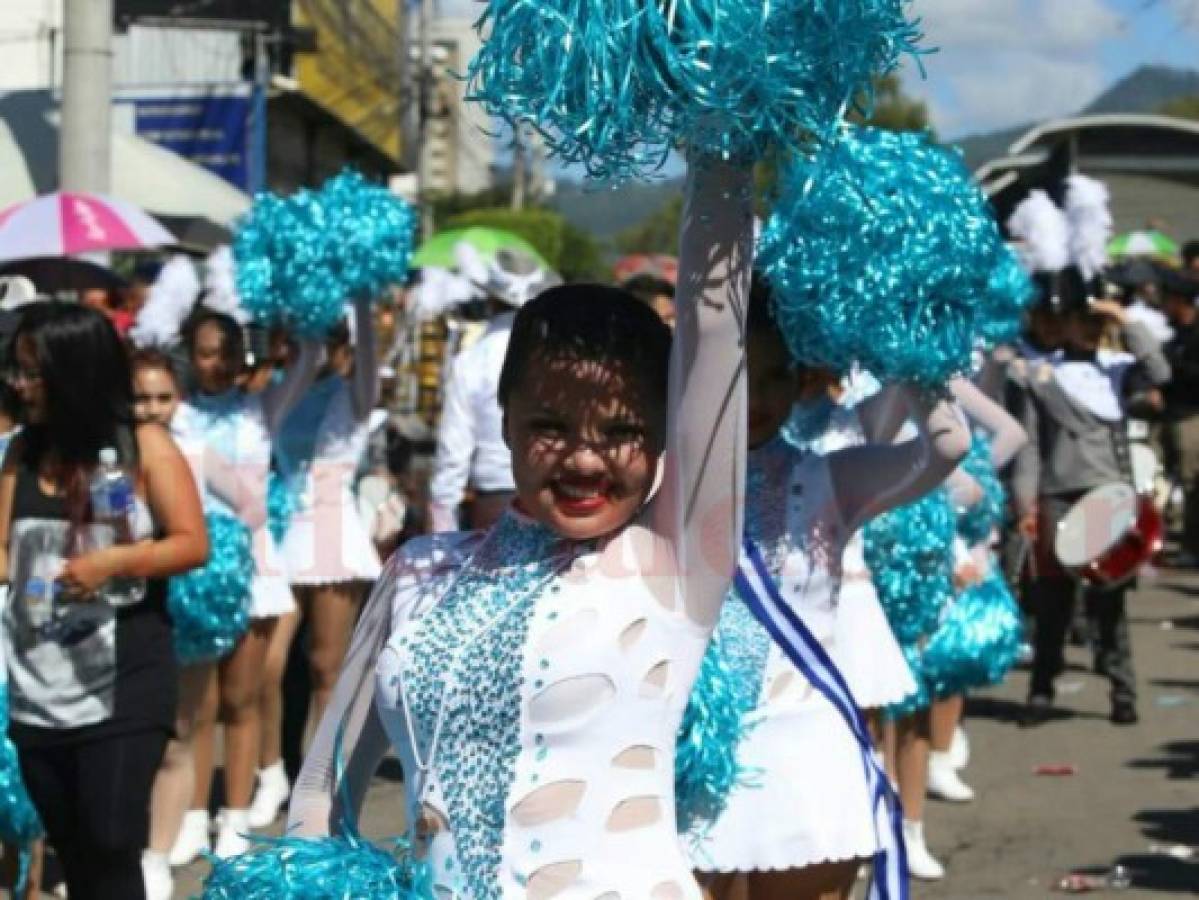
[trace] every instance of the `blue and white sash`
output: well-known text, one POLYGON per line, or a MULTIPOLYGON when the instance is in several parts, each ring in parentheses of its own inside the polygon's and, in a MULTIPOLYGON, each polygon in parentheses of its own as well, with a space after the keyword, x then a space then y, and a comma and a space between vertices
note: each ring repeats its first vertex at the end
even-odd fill
POLYGON ((902 816, 898 797, 874 756, 869 731, 847 684, 828 654, 782 597, 758 547, 746 537, 735 580, 735 586, 744 602, 792 663, 835 707, 853 733, 859 745, 874 814, 876 834, 880 849, 876 853, 869 900, 909 900, 907 859, 902 833, 902 816))

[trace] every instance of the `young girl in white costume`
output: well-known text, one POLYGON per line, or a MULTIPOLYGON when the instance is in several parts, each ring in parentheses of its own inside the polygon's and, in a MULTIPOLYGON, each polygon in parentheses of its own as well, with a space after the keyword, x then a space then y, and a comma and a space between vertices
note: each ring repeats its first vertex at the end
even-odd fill
MULTIPOLYGON (((720 631, 735 677, 756 687, 754 706, 743 714, 737 760, 752 780, 735 786, 716 822, 697 825, 688 839, 695 868, 706 874, 714 898, 733 897, 742 872, 751 900, 847 897, 859 863, 879 850, 874 808, 857 740, 837 710, 786 658, 735 593, 722 612, 720 631)), ((890 402, 905 404, 922 427, 917 438, 903 443, 851 447, 822 456, 788 443, 779 433, 798 394, 799 375, 768 312, 766 290, 758 290, 750 307, 748 350, 749 373, 748 440, 751 447, 746 497, 746 536, 759 547, 782 595, 836 661, 834 638, 842 557, 850 538, 867 518, 920 496, 946 477, 969 448, 969 433, 952 405, 902 388, 891 388, 860 412, 871 433, 874 418, 885 419, 890 402)))
POLYGON ((308 619, 308 657, 312 683, 312 720, 318 722, 327 704, 343 660, 365 588, 379 576, 382 564, 354 503, 353 480, 369 438, 369 417, 378 397, 379 385, 373 313, 370 299, 358 299, 352 306, 353 318, 345 320, 326 338, 326 362, 319 376, 282 425, 273 447, 275 463, 292 506, 280 547, 283 564, 300 608, 284 616, 271 640, 265 663, 260 702, 263 730, 258 787, 250 813, 250 824, 261 828, 271 823, 287 800, 290 789, 281 753, 282 681, 289 651, 302 617, 308 619))
POLYGON ((979 426, 969 460, 959 468, 963 485, 950 491, 959 507, 959 539, 967 549, 969 581, 925 651, 926 664, 930 657, 941 662, 935 673, 926 672, 930 677, 934 699, 930 713, 930 751, 927 794, 951 802, 971 802, 975 792, 961 780, 957 770, 966 763, 952 753, 955 736, 965 752, 965 737, 960 727, 965 705, 964 685, 981 688, 980 678, 994 683, 1014 660, 997 658, 1006 642, 994 643, 1005 629, 1014 641, 1018 616, 998 619, 1003 608, 1015 614, 1015 605, 997 568, 992 548, 1002 517, 1002 489, 998 484, 999 474, 1028 440, 1022 425, 1001 406, 983 395, 976 407, 987 414, 985 420, 974 422, 979 426), (941 640, 953 641, 948 628, 956 634, 967 616, 984 616, 969 633, 984 644, 939 647, 941 640), (974 666, 962 672, 962 663, 990 656, 985 675, 974 666), (991 590, 989 603, 980 603, 965 592, 991 590))
POLYGON ((592 900, 603 897, 697 900, 701 895, 675 831, 673 747, 684 706, 731 579, 739 538, 744 454, 742 329, 752 253, 750 171, 705 161, 691 166, 683 224, 678 326, 668 360, 669 332, 650 309, 618 289, 571 285, 542 294, 519 312, 500 387, 519 501, 487 534, 441 535, 412 542, 391 562, 363 615, 332 701, 297 784, 289 822, 300 834, 323 835, 342 821, 336 743, 341 742, 346 792, 356 806, 391 739, 404 767, 408 820, 431 867, 438 897, 477 900, 592 900))
POLYGON ((214 678, 210 669, 196 688, 205 694, 194 724, 193 749, 195 764, 194 791, 170 856, 171 865, 185 865, 209 847, 208 803, 213 768, 214 730, 218 716, 224 726, 226 807, 222 812, 215 852, 220 857, 239 854, 247 848, 248 817, 259 745, 258 689, 267 643, 281 616, 295 607, 266 525, 265 482, 270 456, 271 438, 314 376, 319 348, 307 342, 282 382, 260 395, 247 394, 239 385, 246 358, 241 328, 229 315, 203 310, 188 325, 186 340, 197 390, 180 406, 171 421, 172 434, 191 456, 217 454, 237 477, 230 488, 209 477, 202 480, 202 497, 206 511, 217 511, 240 519, 252 531, 256 571, 251 590, 250 627, 231 653, 219 661, 214 678), (245 486, 252 485, 260 492, 247 494, 245 486))
MULTIPOLYGON (((876 711, 905 697, 916 688, 915 681, 883 611, 870 572, 865 563, 862 533, 859 529, 848 541, 842 559, 842 576, 838 594, 832 645, 837 653, 835 661, 859 707, 871 720, 871 727, 881 734, 881 721, 875 729, 876 711)), ((787 432, 788 439, 820 455, 868 443, 889 443, 896 435, 906 404, 872 399, 881 387, 876 380, 860 371, 829 387, 826 401, 798 406, 792 420, 796 430, 787 432), (824 417, 828 425, 812 438, 809 449, 800 438, 801 423, 813 415, 824 417)))

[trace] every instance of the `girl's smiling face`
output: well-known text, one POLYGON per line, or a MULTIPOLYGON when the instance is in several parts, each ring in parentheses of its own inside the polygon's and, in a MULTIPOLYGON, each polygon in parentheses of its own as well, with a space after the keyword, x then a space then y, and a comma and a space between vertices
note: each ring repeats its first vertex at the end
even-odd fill
POLYGON ((526 514, 571 540, 587 540, 614 532, 629 522, 643 505, 653 487, 665 431, 665 412, 626 365, 574 358, 540 358, 527 368, 536 377, 525 377, 509 395, 504 417, 504 435, 513 456, 513 471, 518 503, 526 514))

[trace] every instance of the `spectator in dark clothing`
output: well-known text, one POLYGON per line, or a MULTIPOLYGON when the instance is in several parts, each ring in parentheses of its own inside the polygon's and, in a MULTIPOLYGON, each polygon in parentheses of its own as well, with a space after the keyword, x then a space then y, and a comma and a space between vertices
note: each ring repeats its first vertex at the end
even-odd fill
POLYGON ((1195 273, 1199 274, 1199 240, 1193 240, 1188 242, 1183 246, 1182 251, 1183 270, 1191 273, 1195 273))
POLYGON ((1163 279, 1164 309, 1174 330, 1174 337, 1163 348, 1171 367, 1172 379, 1164 389, 1169 442, 1177 472, 1184 491, 1184 520, 1181 564, 1192 566, 1199 564, 1199 336, 1197 299, 1199 295, 1199 272, 1195 277, 1179 272, 1168 272, 1163 279))

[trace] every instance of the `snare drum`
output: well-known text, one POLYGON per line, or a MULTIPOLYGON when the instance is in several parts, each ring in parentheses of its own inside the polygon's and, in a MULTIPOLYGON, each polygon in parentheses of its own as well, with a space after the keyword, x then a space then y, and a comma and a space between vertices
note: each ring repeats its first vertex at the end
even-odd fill
POLYGON ((1140 493, 1129 484, 1115 483, 1096 488, 1082 497, 1058 523, 1054 547, 1057 558, 1068 572, 1083 581, 1098 587, 1116 588, 1135 577, 1141 567, 1160 551, 1163 545, 1164 522, 1151 497, 1140 493))

